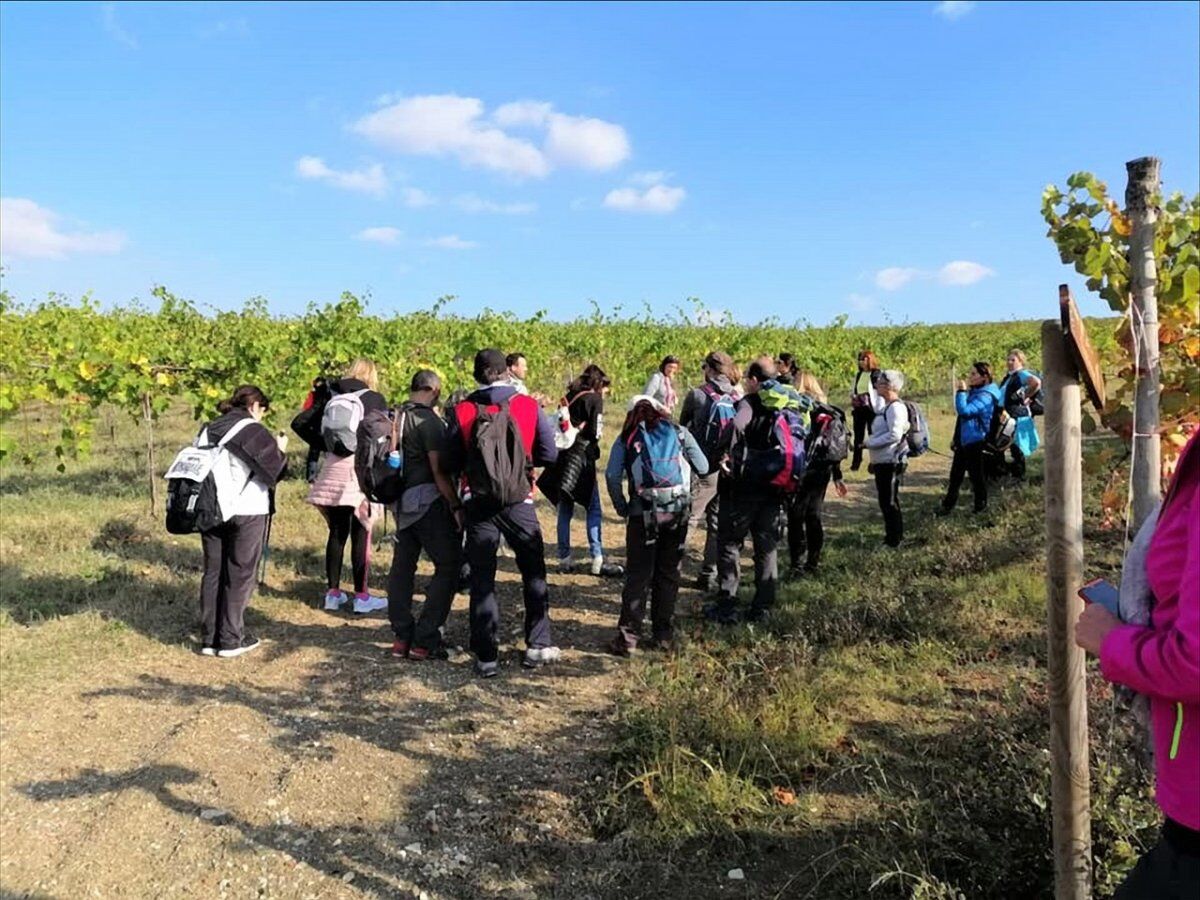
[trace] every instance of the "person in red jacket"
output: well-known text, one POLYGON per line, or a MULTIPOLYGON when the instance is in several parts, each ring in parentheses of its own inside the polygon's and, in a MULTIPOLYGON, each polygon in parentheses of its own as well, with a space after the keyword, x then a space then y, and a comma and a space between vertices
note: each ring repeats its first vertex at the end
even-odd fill
POLYGON ((1099 658, 1102 674, 1110 681, 1127 686, 1149 698, 1156 781, 1156 800, 1165 817, 1160 841, 1144 855, 1114 897, 1123 900, 1138 898, 1193 900, 1200 896, 1200 444, 1195 433, 1183 452, 1156 521, 1142 565, 1153 601, 1148 625, 1127 624, 1097 603, 1086 605, 1076 625, 1076 642, 1099 658))
POLYGON ((471 497, 465 471, 480 406, 494 414, 505 402, 520 434, 528 469, 552 463, 557 457, 552 419, 541 411, 536 401, 503 381, 508 371, 505 354, 492 348, 477 352, 473 372, 480 387, 455 407, 447 442, 448 470, 459 474, 466 521, 466 552, 470 570, 470 596, 469 613, 472 651, 476 654, 476 673, 485 678, 498 675, 498 640, 501 616, 495 590, 498 548, 502 536, 513 550, 523 583, 526 649, 522 664, 531 669, 559 659, 560 651, 552 642, 543 537, 534 506, 532 486, 527 497, 498 510, 482 509, 471 497))

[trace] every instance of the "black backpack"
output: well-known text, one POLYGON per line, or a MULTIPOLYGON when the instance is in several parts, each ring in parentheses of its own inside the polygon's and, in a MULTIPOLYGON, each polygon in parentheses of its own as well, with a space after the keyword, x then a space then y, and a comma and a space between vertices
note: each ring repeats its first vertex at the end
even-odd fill
POLYGON ((831 468, 847 458, 849 452, 850 436, 846 425, 845 412, 839 408, 825 403, 817 402, 810 411, 810 432, 808 446, 808 468, 819 467, 831 468))
POLYGON ((369 410, 358 427, 355 455, 355 469, 360 487, 372 502, 390 504, 400 500, 405 488, 403 440, 412 408, 407 402, 399 408, 385 411, 369 410), (393 465, 391 458, 393 452, 398 453, 399 465, 393 465))
POLYGON ((291 428, 307 445, 325 450, 325 443, 321 433, 321 423, 325 408, 332 394, 325 378, 320 377, 314 380, 310 396, 312 401, 308 408, 298 413, 292 421, 291 428))
POLYGON ((467 444, 464 472, 469 490, 469 504, 473 510, 492 515, 511 505, 522 502, 529 497, 532 487, 528 463, 519 425, 511 414, 509 400, 505 398, 494 412, 489 412, 489 404, 476 403, 476 418, 467 444))

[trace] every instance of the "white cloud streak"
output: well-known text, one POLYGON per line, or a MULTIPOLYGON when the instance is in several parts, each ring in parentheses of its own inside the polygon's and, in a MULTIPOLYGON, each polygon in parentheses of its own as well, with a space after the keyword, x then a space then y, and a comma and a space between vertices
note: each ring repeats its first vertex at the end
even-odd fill
POLYGON ((72 255, 94 254, 109 255, 119 253, 126 243, 126 236, 120 231, 103 231, 63 230, 60 215, 26 198, 1 198, 0 203, 0 254, 6 258, 29 258, 62 259, 72 255))
POLYGON ((957 20, 969 14, 976 6, 975 0, 941 0, 933 9, 934 14, 949 20, 957 20))
POLYGON ((402 190, 401 195, 405 206, 415 209, 433 206, 437 204, 436 198, 424 191, 420 189, 412 187, 407 187, 402 190))
POLYGON ((482 99, 446 94, 398 98, 391 94, 377 98, 385 105, 355 122, 350 129, 377 145, 405 154, 453 158, 466 167, 491 169, 517 177, 542 178, 555 169, 569 167, 596 170, 612 169, 630 156, 630 143, 623 127, 600 119, 558 113, 549 102, 526 100, 500 105, 488 118, 482 99), (511 134, 505 129, 519 129, 543 134, 541 147, 529 136, 511 134))
POLYGON ((666 185, 660 182, 669 177, 670 173, 659 171, 633 173, 629 180, 633 185, 611 190, 604 198, 603 205, 607 208, 625 212, 657 214, 668 214, 674 212, 686 198, 686 190, 682 187, 666 185))
POLYGON ((454 206, 464 213, 477 214, 525 215, 537 211, 536 203, 524 202, 500 203, 470 194, 457 196, 452 202, 454 206))
POLYGON ((403 236, 403 232, 399 229, 389 226, 368 227, 355 234, 355 239, 366 242, 390 245, 396 245, 403 236))
POLYGON ((424 242, 426 246, 442 249, 461 250, 472 249, 479 246, 477 242, 463 239, 456 234, 443 236, 429 239, 424 242))
POLYGON ((914 268, 898 267, 888 267, 876 273, 874 280, 877 287, 886 291, 896 291, 921 275, 920 270, 914 268))
POLYGON ((295 163, 295 174, 302 179, 321 181, 341 189, 378 196, 384 195, 389 189, 389 181, 380 163, 358 170, 337 170, 330 167, 321 158, 312 156, 303 156, 295 163))
POLYGON ((980 263, 966 260, 956 260, 947 263, 935 271, 929 271, 911 267, 888 267, 877 272, 874 277, 874 283, 879 289, 890 292, 898 290, 917 280, 934 281, 944 286, 959 287, 972 285, 996 274, 994 270, 980 263))
POLYGON ((104 31, 113 39, 131 49, 138 49, 139 44, 137 38, 123 27, 118 20, 116 4, 110 2, 101 4, 101 20, 104 31))

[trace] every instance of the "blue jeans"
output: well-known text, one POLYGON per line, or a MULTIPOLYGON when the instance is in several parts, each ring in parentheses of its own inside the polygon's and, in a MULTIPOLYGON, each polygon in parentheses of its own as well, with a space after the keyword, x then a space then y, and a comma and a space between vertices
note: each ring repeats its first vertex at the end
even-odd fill
MULTIPOLYGON (((599 487, 597 482, 586 512, 587 534, 591 558, 602 556, 601 525, 602 517, 600 504, 599 487)), ((570 530, 575 502, 563 499, 558 506, 557 530, 558 544, 558 559, 565 559, 570 556, 571 548, 570 530)))

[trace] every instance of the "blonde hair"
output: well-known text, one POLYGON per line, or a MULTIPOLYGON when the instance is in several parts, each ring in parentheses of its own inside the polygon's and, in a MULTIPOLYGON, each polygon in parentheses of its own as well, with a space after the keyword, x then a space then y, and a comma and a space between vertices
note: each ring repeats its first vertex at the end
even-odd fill
POLYGON ((1022 350, 1014 348, 1009 351, 1008 356, 1012 357, 1016 357, 1022 369, 1025 368, 1027 364, 1026 356, 1022 350))
POLYGON ((346 371, 344 377, 357 379, 363 381, 372 390, 378 390, 378 376, 376 364, 368 358, 357 358, 350 365, 346 371))
POLYGON ((801 393, 809 396, 818 401, 823 403, 827 401, 826 395, 816 377, 809 371, 803 370, 798 377, 796 384, 796 389, 801 393))

